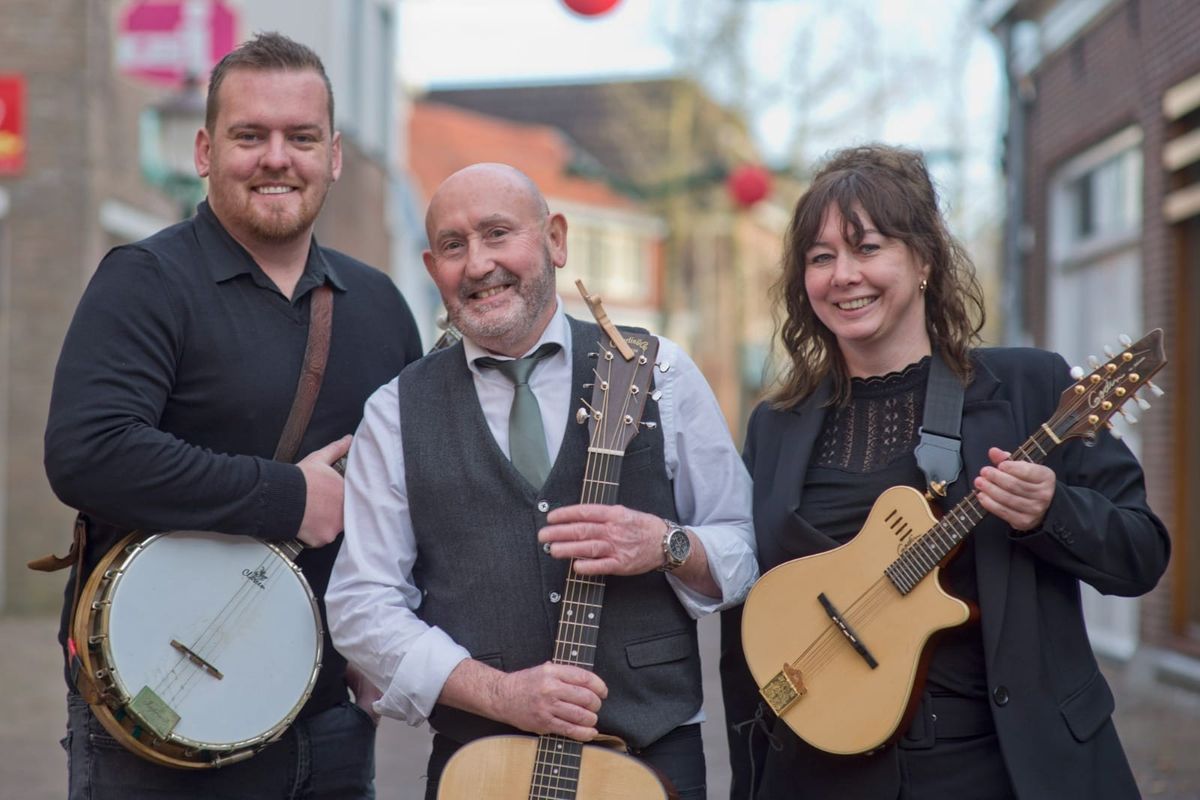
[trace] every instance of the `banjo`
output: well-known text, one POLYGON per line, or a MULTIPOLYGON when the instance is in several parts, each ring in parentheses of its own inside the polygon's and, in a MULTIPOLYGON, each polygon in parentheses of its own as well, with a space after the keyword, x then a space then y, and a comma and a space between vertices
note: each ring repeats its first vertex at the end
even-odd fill
POLYGON ((73 624, 71 646, 98 693, 90 708, 105 729, 129 751, 162 765, 184 768, 213 768, 248 758, 284 734, 312 692, 321 666, 323 629, 316 598, 294 559, 304 547, 298 540, 275 542, 203 531, 176 531, 156 534, 132 533, 102 558, 83 588, 73 624))
MULTIPOLYGON (((80 688, 102 726, 129 751, 160 765, 189 769, 214 768, 245 760, 284 735, 311 694, 322 665, 323 631, 318 601, 295 559, 306 546, 298 540, 272 541, 205 531, 136 532, 126 537, 101 559, 80 592, 70 630, 69 655, 80 660, 80 688)), ((332 299, 318 288, 300 387, 276 455, 294 453, 312 410, 327 352, 332 299)), ((451 346, 462 336, 450 324, 433 349, 451 346)), ((344 473, 345 458, 332 465, 344 473)))

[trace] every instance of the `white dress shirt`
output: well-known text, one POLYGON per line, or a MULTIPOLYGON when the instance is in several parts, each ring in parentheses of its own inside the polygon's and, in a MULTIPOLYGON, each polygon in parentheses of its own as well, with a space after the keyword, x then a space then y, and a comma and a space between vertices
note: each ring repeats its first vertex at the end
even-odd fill
MULTIPOLYGON (((350 452, 345 481, 345 535, 325 597, 331 632, 336 648, 384 692, 374 709, 382 714, 418 724, 429 716, 448 676, 470 654, 441 629, 426 624, 415 613, 421 602, 421 589, 413 583, 412 571, 417 553, 408 504, 398 404, 398 379, 394 379, 370 396, 350 452)), ((673 480, 674 499, 680 519, 703 544, 712 576, 721 590, 722 598, 709 598, 690 589, 672 574, 666 576, 683 607, 695 618, 741 602, 758 575, 751 515, 751 481, 730 437, 724 417, 702 373, 678 346, 661 336, 658 362, 670 364, 668 371, 655 373, 667 475, 673 480)), ((532 350, 546 342, 557 342, 563 349, 544 359, 533 372, 529 384, 540 404, 551 464, 555 461, 569 417, 581 403, 572 393, 571 331, 560 302, 553 318, 532 350)), ((465 355, 488 426, 502 451, 508 455, 508 416, 514 392, 513 384, 496 370, 481 370, 472 363, 480 356, 495 355, 464 339, 465 355)))

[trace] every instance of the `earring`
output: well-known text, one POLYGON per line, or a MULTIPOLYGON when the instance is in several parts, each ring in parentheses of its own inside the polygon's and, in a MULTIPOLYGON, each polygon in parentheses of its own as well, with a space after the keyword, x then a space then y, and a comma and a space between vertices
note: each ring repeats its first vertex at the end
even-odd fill
POLYGON ((923 294, 926 290, 928 285, 928 279, 922 279, 919 284, 918 288, 919 292, 923 294))

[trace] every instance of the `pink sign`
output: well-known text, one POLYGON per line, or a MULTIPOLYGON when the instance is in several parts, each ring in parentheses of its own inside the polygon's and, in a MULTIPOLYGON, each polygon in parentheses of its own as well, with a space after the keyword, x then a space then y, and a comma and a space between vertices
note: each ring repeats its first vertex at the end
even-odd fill
POLYGON ((116 55, 118 69, 123 74, 160 85, 180 86, 188 75, 197 76, 204 83, 213 66, 236 45, 236 14, 221 0, 140 0, 128 3, 121 13, 118 25, 116 55))

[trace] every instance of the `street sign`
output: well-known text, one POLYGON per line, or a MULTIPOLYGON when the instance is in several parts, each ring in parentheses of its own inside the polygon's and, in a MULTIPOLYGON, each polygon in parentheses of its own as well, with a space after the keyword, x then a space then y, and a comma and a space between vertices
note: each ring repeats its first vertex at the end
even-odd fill
POLYGON ((25 164, 26 139, 24 130, 25 100, 25 84, 23 75, 0 75, 0 175, 17 175, 23 172, 25 164))
POLYGON ((237 21, 234 11, 222 0, 140 0, 127 4, 119 16, 116 50, 117 67, 122 74, 159 85, 180 87, 188 76, 198 76, 203 81, 219 59, 232 50, 235 44, 237 21))

